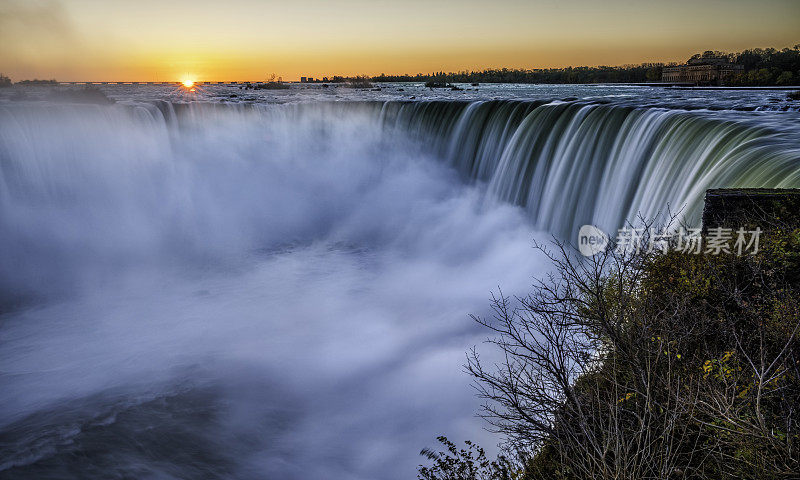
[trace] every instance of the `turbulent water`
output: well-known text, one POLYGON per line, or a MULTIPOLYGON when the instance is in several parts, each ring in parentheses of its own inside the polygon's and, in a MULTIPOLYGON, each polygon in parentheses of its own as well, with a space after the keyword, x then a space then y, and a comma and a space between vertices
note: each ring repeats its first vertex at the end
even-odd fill
POLYGON ((219 478, 342 479, 413 478, 419 451, 441 434, 491 445, 497 442, 473 416, 477 405, 461 369, 464 351, 487 336, 466 315, 485 314, 488 294, 500 285, 506 294, 524 293, 531 277, 548 268, 530 245, 551 235, 571 240, 580 225, 591 222, 611 231, 633 216, 680 210, 695 224, 706 187, 800 187, 800 140, 797 110, 760 93, 680 92, 658 97, 652 89, 580 87, 543 91, 508 86, 486 91, 441 94, 408 85, 385 87, 382 92, 324 91, 249 94, 233 88, 210 88, 191 99, 161 88, 105 87, 114 105, 74 104, 37 89, 0 97, 0 478, 219 478))

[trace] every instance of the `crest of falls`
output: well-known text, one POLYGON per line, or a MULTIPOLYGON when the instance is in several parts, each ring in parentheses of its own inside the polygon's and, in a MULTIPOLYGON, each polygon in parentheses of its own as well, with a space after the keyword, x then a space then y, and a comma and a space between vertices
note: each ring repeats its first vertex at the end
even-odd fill
MULTIPOLYGON (((598 103, 492 100, 471 102, 456 101, 311 103, 282 107, 290 116, 321 115, 335 121, 346 121, 349 115, 368 115, 377 119, 389 135, 409 135, 424 142, 437 156, 457 169, 466 179, 487 184, 487 201, 507 202, 524 207, 535 227, 570 239, 581 225, 591 222, 610 232, 639 217, 652 218, 659 214, 678 213, 694 225, 699 221, 705 189, 729 187, 800 188, 800 140, 795 136, 758 123, 736 121, 714 112, 691 112, 678 109, 634 107, 598 103)), ((166 104, 168 115, 175 112, 166 104)), ((261 106, 262 111, 276 108, 261 106)))
POLYGON ((678 211, 691 222, 698 222, 704 191, 709 188, 728 187, 754 187, 779 188, 800 187, 800 141, 787 134, 777 132, 768 127, 717 118, 700 112, 597 104, 506 101, 487 101, 470 103, 434 102, 383 106, 391 122, 428 139, 439 154, 469 179, 488 183, 488 198, 524 206, 535 226, 570 239, 581 225, 592 222, 610 232, 641 215, 646 218, 678 211))
MULTIPOLYGON (((125 148, 137 140, 133 134, 148 135, 133 150, 150 157, 159 157, 158 149, 172 150, 177 137, 206 129, 208 124, 229 126, 225 135, 271 135, 298 124, 313 123, 321 137, 331 133, 333 124, 349 123, 373 136, 378 128, 385 136, 410 137, 460 172, 467 180, 486 184, 487 201, 507 202, 524 207, 535 227, 569 239, 581 224, 592 223, 611 231, 641 215, 646 218, 678 211, 691 222, 698 222, 704 189, 723 187, 753 187, 776 188, 800 187, 800 142, 797 137, 758 123, 735 121, 714 113, 577 102, 494 100, 471 102, 451 101, 323 102, 283 105, 201 104, 175 104, 164 101, 129 107, 83 107, 84 113, 64 106, 38 109, 0 108, 0 202, 0 209, 8 209, 8 194, 55 168, 53 152, 39 144, 52 141, 44 134, 47 128, 86 129, 95 121, 101 130, 116 129, 118 137, 97 136, 99 143, 114 143, 115 148, 125 148), (118 138, 130 132, 131 139, 118 138)), ((127 164, 109 168, 132 168, 127 164)))

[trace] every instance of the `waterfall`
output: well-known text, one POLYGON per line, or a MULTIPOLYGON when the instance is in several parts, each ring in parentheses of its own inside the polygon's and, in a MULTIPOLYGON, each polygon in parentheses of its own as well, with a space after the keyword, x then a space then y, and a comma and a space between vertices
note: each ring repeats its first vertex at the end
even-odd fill
POLYGON ((471 103, 451 102, 431 102, 409 103, 394 109, 393 123, 426 139, 443 159, 451 164, 469 180, 487 182, 489 199, 523 206, 536 227, 570 239, 581 225, 591 222, 610 232, 641 215, 645 218, 678 212, 689 222, 698 223, 705 189, 724 187, 750 187, 781 188, 800 187, 800 143, 789 135, 754 122, 748 123, 721 118, 717 115, 664 108, 641 108, 593 103, 569 102, 484 101, 471 103))
MULTIPOLYGON (((777 188, 800 187, 800 143, 790 135, 758 123, 757 118, 747 122, 726 118, 718 113, 582 102, 493 100, 485 101, 414 101, 319 102, 284 105, 209 104, 174 104, 163 100, 134 107, 99 107, 108 122, 144 122, 150 124, 156 138, 167 138, 207 122, 221 122, 235 115, 268 131, 288 122, 315 122, 322 136, 334 122, 350 122, 354 116, 380 126, 387 136, 411 136, 462 174, 467 181, 486 183, 488 201, 508 202, 524 208, 535 227, 569 239, 582 224, 593 223, 610 232, 641 215, 646 218, 677 211, 691 223, 699 221, 704 189, 724 187, 754 187, 777 188)), ((0 132, 0 199, 7 192, 10 172, 16 168, 11 145, 25 136, 14 130, 26 123, 44 121, 22 108, 1 107, 0 112, 5 126, 0 132)), ((49 107, 48 111, 66 120, 65 107, 49 107)))
POLYGON ((593 223, 610 232, 640 212, 647 218, 671 206, 697 221, 704 188, 725 186, 800 187, 800 143, 778 123, 781 112, 732 114, 574 101, 370 101, 263 104, 123 100, 113 105, 78 105, 28 101, 0 102, 0 453, 0 478, 67 478, 79 470, 86 478, 412 478, 420 445, 443 433, 489 445, 495 440, 481 430, 467 380, 457 374, 465 350, 486 337, 465 314, 488 315, 486 293, 500 285, 505 295, 525 295, 532 275, 544 276, 551 265, 530 243, 556 235, 572 241, 580 224, 593 223))

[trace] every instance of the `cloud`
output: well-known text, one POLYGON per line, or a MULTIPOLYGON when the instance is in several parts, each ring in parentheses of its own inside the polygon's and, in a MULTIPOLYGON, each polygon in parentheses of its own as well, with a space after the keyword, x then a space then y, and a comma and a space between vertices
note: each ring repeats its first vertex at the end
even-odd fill
POLYGON ((60 2, 53 0, 24 1, 12 0, 5 0, 0 5, 0 35, 5 39, 9 39, 19 44, 40 40, 72 40, 76 38, 76 34, 66 11, 60 2))
POLYGON ((82 43, 62 3, 54 0, 35 0, 31 1, 3 0, 0 4, 0 64, 15 70, 34 69, 39 66, 57 64, 66 61, 68 54, 80 48, 82 43))

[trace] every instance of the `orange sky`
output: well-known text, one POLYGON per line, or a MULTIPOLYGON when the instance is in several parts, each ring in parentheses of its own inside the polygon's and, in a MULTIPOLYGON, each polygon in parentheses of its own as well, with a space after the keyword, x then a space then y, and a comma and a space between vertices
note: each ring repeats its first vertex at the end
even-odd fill
POLYGON ((733 51, 755 47, 787 47, 800 42, 800 0, 674 0, 670 1, 626 0, 579 0, 407 1, 365 0, 325 1, 219 0, 215 1, 97 0, 0 0, 0 71, 16 80, 27 78, 54 78, 64 81, 176 81, 188 75, 197 80, 263 80, 273 73, 287 80, 315 76, 471 70, 492 67, 529 68, 670 61, 683 61, 692 54, 707 49, 733 51))

